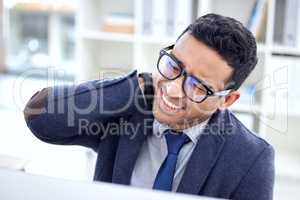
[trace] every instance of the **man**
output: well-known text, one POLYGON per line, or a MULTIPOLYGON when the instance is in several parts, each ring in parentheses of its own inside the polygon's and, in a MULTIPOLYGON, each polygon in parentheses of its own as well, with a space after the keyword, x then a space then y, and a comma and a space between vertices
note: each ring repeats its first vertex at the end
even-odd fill
POLYGON ((137 75, 136 71, 118 79, 102 81, 91 81, 75 86, 56 87, 44 89, 33 96, 24 110, 25 118, 29 128, 41 140, 52 144, 73 145, 81 145, 94 149, 98 154, 94 180, 192 194, 233 199, 272 199, 274 179, 274 150, 268 143, 251 132, 228 109, 240 96, 238 89, 254 68, 257 62, 256 42, 251 33, 239 22, 231 18, 213 14, 209 14, 199 18, 185 30, 174 45, 161 50, 157 64, 157 72, 153 77, 153 88, 151 83, 152 78, 146 74, 137 75))

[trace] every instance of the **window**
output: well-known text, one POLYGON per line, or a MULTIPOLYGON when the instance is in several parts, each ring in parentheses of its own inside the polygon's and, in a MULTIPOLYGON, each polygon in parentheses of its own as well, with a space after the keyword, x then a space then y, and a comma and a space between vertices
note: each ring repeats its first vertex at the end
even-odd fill
POLYGON ((42 68, 53 67, 65 70, 68 73, 72 73, 75 63, 75 19, 76 1, 58 1, 60 2, 50 1, 46 3, 43 1, 34 1, 34 2, 18 0, 16 3, 6 3, 7 23, 7 62, 8 70, 15 71, 24 71, 33 68, 42 68))

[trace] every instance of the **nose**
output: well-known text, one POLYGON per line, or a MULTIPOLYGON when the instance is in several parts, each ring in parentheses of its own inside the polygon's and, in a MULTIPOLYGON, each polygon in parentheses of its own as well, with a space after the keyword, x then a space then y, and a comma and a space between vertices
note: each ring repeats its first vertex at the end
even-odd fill
POLYGON ((166 85, 166 90, 165 90, 168 96, 174 98, 183 98, 185 95, 183 91, 182 90, 183 77, 179 77, 181 78, 178 78, 172 81, 167 82, 166 85))

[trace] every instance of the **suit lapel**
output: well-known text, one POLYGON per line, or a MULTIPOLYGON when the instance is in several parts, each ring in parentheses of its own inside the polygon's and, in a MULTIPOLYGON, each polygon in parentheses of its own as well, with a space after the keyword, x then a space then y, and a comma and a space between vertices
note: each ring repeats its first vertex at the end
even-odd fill
POLYGON ((225 139, 222 135, 222 128, 221 120, 224 124, 224 116, 222 115, 221 111, 217 111, 212 117, 201 135, 192 155, 188 163, 180 183, 178 187, 177 192, 193 194, 198 194, 215 164, 225 143, 225 139))
POLYGON ((149 115, 135 114, 131 119, 129 123, 129 128, 120 130, 120 136, 118 148, 116 155, 116 158, 114 166, 112 181, 114 183, 129 185, 132 173, 138 156, 143 143, 145 141, 147 134, 152 133, 153 115, 149 115))

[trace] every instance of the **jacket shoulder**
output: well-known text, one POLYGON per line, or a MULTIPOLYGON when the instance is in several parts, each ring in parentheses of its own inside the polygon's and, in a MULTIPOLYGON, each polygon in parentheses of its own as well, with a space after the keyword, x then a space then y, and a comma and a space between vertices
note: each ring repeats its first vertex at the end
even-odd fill
POLYGON ((227 114, 230 119, 230 123, 232 128, 231 133, 227 139, 234 144, 240 146, 240 148, 245 149, 248 151, 255 153, 256 152, 260 152, 265 148, 273 148, 266 140, 261 137, 256 133, 248 129, 235 115, 235 114, 228 110, 227 109, 227 114))
POLYGON ((231 128, 231 130, 223 135, 226 141, 222 153, 222 159, 227 161, 222 163, 228 172, 242 175, 246 173, 254 164, 257 160, 262 158, 262 155, 266 159, 273 159, 274 155, 274 149, 271 144, 270 144, 264 139, 259 136, 255 133, 250 130, 230 111, 226 110, 224 112, 226 120, 229 124, 231 128))
MULTIPOLYGON (((236 189, 244 179, 246 177, 252 180, 258 178, 255 176, 260 176, 262 171, 272 171, 274 168, 274 150, 272 146, 265 140, 247 128, 232 112, 228 110, 223 110, 221 117, 226 123, 228 130, 230 127, 230 131, 226 131, 222 133, 222 138, 223 136, 225 142, 219 157, 215 168, 214 177, 217 182, 223 181, 227 183, 226 191, 230 193, 236 190, 236 189), (249 177, 249 172, 251 172, 251 177, 249 177)), ((219 189, 223 190, 224 188, 219 189)))

